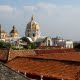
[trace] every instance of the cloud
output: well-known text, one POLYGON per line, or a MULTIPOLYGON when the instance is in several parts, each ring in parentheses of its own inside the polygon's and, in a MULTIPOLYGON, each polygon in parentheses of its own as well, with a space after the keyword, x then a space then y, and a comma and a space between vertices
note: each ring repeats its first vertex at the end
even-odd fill
POLYGON ((51 12, 49 11, 57 7, 55 6, 57 5, 47 4, 43 3, 39 3, 39 4, 28 6, 24 6, 24 11, 30 11, 34 13, 38 12, 43 13, 42 11, 44 11, 51 12))
POLYGON ((34 6, 25 6, 23 7, 25 11, 28 10, 28 11, 31 10, 29 11, 33 10, 32 11, 37 8, 34 6))
POLYGON ((0 12, 11 12, 15 10, 16 9, 8 5, 0 5, 0 12))
POLYGON ((16 8, 12 7, 8 5, 0 5, 0 18, 3 19, 7 20, 10 19, 8 20, 13 19, 11 18, 15 15, 16 11, 16 8))

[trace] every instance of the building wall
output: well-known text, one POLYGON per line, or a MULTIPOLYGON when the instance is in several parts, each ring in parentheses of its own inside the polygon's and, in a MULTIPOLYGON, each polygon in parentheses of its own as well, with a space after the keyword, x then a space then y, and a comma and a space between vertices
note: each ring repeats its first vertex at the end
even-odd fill
POLYGON ((71 41, 66 41, 65 44, 66 44, 66 48, 73 48, 73 42, 71 41))
POLYGON ((14 59, 14 58, 19 56, 24 57, 31 56, 32 55, 36 55, 35 51, 33 50, 14 50, 10 49, 8 59, 8 61, 14 59))
POLYGON ((52 38, 48 37, 47 37, 46 41, 46 45, 44 46, 52 46, 52 38))
POLYGON ((59 39, 55 38, 57 39, 53 39, 53 46, 60 46, 64 48, 73 48, 73 41, 69 40, 59 39))
POLYGON ((7 33, 1 33, 0 36, 1 39, 4 39, 8 37, 7 33))

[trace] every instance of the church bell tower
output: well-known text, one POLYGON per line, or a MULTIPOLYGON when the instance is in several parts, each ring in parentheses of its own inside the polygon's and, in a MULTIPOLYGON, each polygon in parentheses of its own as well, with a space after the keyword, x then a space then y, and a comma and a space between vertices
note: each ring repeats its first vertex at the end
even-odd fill
POLYGON ((34 21, 34 16, 32 16, 31 19, 31 21, 27 24, 25 33, 25 37, 30 37, 33 41, 34 43, 40 36, 40 28, 38 23, 34 21))

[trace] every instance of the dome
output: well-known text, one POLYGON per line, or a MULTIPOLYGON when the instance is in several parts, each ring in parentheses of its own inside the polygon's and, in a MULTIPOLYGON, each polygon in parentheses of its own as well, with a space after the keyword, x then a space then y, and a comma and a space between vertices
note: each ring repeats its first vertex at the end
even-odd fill
POLYGON ((13 28, 10 33, 17 33, 18 35, 18 32, 13 24, 13 28))
POLYGON ((27 25, 27 29, 30 29, 34 31, 39 30, 39 24, 35 21, 34 20, 34 15, 33 17, 32 15, 31 20, 27 25))
POLYGON ((16 29, 14 25, 13 26, 13 27, 9 34, 10 34, 10 37, 14 37, 15 38, 19 37, 18 31, 16 29))

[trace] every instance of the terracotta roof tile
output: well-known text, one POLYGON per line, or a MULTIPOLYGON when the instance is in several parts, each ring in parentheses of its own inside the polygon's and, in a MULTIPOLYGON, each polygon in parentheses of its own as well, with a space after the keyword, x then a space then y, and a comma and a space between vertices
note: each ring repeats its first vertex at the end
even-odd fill
POLYGON ((69 61, 73 61, 80 62, 80 52, 71 52, 69 53, 52 53, 42 54, 38 54, 34 56, 29 56, 32 58, 36 58, 37 59, 38 58, 43 59, 47 59, 58 60, 69 61))
POLYGON ((59 48, 61 49, 39 49, 33 50, 38 54, 45 54, 50 53, 48 54, 53 53, 66 53, 69 52, 67 53, 72 52, 76 52, 76 50, 72 49, 67 49, 61 48, 63 49, 59 48))
POLYGON ((30 74, 42 75, 41 74, 44 76, 50 77, 54 78, 53 77, 60 79, 61 79, 64 78, 62 79, 72 80, 76 80, 78 78, 79 80, 80 76, 76 76, 79 74, 80 74, 80 62, 72 62, 66 61, 68 62, 64 61, 60 61, 50 60, 37 59, 23 58, 15 58, 15 59, 7 63, 8 66, 15 70, 18 70, 22 72, 26 72, 30 74))

